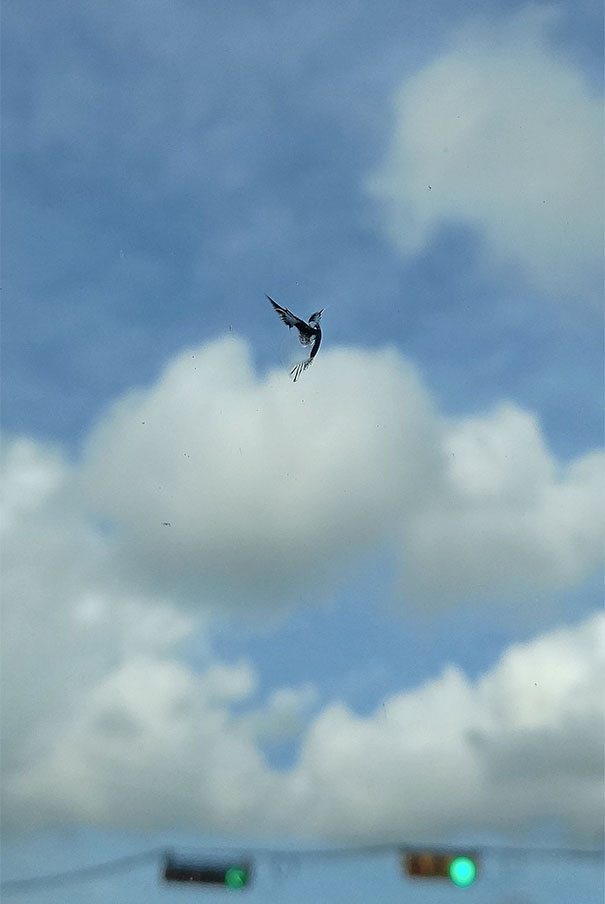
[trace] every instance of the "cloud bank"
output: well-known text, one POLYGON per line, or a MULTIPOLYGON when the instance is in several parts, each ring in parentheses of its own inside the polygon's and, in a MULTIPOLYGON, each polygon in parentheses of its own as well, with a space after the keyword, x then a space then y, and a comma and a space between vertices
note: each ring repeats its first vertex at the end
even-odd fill
POLYGON ((120 398, 103 416, 89 438, 79 474, 79 487, 92 512, 113 525, 121 567, 146 582, 198 596, 201 589, 224 600, 254 599, 278 606, 312 580, 313 586, 384 543, 392 543, 400 566, 402 604, 417 596, 426 604, 530 590, 552 591, 579 583, 597 567, 602 555, 603 454, 594 451, 563 467, 549 452, 535 416, 508 402, 481 417, 448 420, 441 417, 414 367, 393 349, 368 352, 343 348, 327 352, 302 382, 292 385, 277 371, 260 378, 254 372, 247 344, 232 337, 183 353, 170 364, 155 385, 120 398))
POLYGON ((222 664, 213 653, 205 632, 219 606, 228 607, 246 594, 249 607, 280 606, 307 587, 309 563, 315 568, 313 598, 321 601, 321 581, 346 572, 377 543, 393 543, 401 563, 400 605, 408 605, 411 585, 430 605, 442 602, 442 581, 463 596, 534 586, 545 590, 578 584, 598 566, 602 516, 596 500, 603 456, 593 452, 564 467, 553 459, 533 415, 508 403, 479 418, 442 419, 413 367, 394 351, 329 350, 296 387, 281 373, 255 374, 246 343, 230 337, 181 354, 149 388, 130 392, 101 416, 76 464, 59 450, 22 438, 3 443, 4 484, 3 823, 7 833, 81 824, 152 829, 188 826, 215 832, 308 834, 334 838, 379 838, 495 828, 520 831, 544 819, 558 820, 571 834, 592 840, 600 828, 604 619, 602 614, 506 651, 499 663, 474 682, 453 664, 420 687, 404 688, 368 717, 359 717, 340 701, 323 702, 313 680, 300 687, 276 687, 266 701, 250 704, 259 682, 252 663, 222 664), (299 758, 287 772, 271 770, 262 752, 266 739, 298 738, 299 758), (197 648, 195 669, 182 650, 193 637, 197 648))
POLYGON ((179 642, 194 635, 203 650, 203 628, 169 601, 143 597, 117 584, 99 547, 82 536, 82 524, 71 520, 64 492, 67 470, 52 451, 21 441, 10 446, 6 470, 10 540, 6 545, 7 600, 3 628, 3 826, 7 833, 54 826, 90 825, 158 830, 184 826, 214 832, 312 835, 341 840, 380 839, 494 829, 522 831, 547 818, 560 822, 573 837, 593 842, 601 824, 603 723, 601 698, 605 657, 605 617, 599 613, 576 627, 561 628, 507 650, 493 668, 472 682, 455 664, 419 686, 400 690, 367 717, 359 717, 340 701, 327 702, 312 719, 308 710, 320 697, 314 685, 279 689, 244 714, 233 708, 255 693, 258 678, 251 663, 223 664, 208 649, 195 670, 181 656, 179 642), (292 770, 273 772, 261 752, 262 738, 300 737, 300 754, 292 770))
POLYGON ((461 221, 477 228, 485 242, 484 258, 497 265, 510 261, 519 265, 538 288, 551 295, 594 300, 602 295, 603 197, 602 113, 600 100, 592 94, 582 74, 548 45, 549 30, 557 15, 554 9, 529 6, 503 21, 492 23, 477 21, 458 31, 443 54, 402 84, 395 101, 395 122, 390 147, 382 164, 366 184, 370 192, 383 203, 385 229, 396 246, 409 255, 423 248, 443 221, 461 221))
POLYGON ((299 797, 303 823, 310 831, 315 823, 331 836, 357 837, 386 837, 407 833, 420 837, 478 829, 524 830, 540 820, 560 820, 574 834, 595 840, 601 824, 603 721, 600 687, 604 676, 605 618, 599 613, 577 628, 556 630, 530 643, 511 647, 492 670, 473 683, 455 666, 447 666, 440 676, 411 691, 393 696, 369 718, 360 718, 338 703, 326 708, 309 729, 298 765, 289 780, 299 797))

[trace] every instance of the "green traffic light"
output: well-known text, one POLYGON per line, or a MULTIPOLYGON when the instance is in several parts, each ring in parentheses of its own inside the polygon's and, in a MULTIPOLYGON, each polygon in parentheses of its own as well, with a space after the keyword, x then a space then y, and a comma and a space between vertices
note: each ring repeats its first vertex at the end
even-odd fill
POLYGON ((234 867, 230 867, 225 874, 225 884, 228 888, 235 889, 242 888, 247 884, 248 874, 245 869, 234 867))
POLYGON ((460 856, 453 859, 449 866, 449 875, 453 884, 459 887, 468 887, 473 883, 476 877, 477 870, 475 862, 471 858, 464 856, 460 856))

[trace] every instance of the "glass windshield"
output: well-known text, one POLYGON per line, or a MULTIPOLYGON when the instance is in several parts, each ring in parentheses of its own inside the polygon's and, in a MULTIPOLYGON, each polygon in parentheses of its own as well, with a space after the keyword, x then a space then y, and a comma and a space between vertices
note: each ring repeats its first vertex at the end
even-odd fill
POLYGON ((441 902, 459 895, 496 904, 602 902, 603 782, 603 275, 602 4, 447 2, 108 0, 5 0, 4 19, 2 460, 4 481, 2 671, 2 898, 48 904, 76 900, 155 904, 204 893, 208 902, 241 893, 251 901, 441 902))

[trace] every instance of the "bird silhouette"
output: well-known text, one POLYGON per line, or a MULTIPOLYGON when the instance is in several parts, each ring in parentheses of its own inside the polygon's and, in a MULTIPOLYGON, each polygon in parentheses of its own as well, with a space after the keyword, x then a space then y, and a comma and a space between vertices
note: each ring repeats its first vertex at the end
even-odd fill
POLYGON ((293 314, 290 310, 279 305, 266 294, 267 298, 280 318, 289 328, 296 327, 298 331, 300 343, 304 346, 312 345, 308 358, 295 365, 289 373, 295 383, 300 376, 312 363, 320 347, 322 335, 320 321, 324 308, 312 314, 307 322, 293 314))

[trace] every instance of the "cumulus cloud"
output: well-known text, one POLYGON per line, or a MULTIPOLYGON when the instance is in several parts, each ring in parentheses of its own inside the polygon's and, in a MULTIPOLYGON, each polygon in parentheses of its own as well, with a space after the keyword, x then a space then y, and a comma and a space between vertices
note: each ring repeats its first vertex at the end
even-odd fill
POLYGON ((396 694, 368 718, 360 718, 339 701, 318 709, 317 687, 279 687, 257 702, 258 676, 251 662, 225 664, 214 656, 206 631, 217 605, 245 593, 251 609, 268 602, 278 610, 294 587, 307 588, 311 566, 315 598, 321 598, 321 581, 332 573, 345 574, 379 541, 398 545, 406 582, 414 580, 430 600, 439 572, 462 593, 505 586, 510 571, 519 585, 561 586, 580 581, 596 566, 601 525, 595 497, 600 458, 595 452, 563 469, 549 452, 534 417, 508 404, 478 419, 441 419, 414 369, 396 351, 328 351, 296 386, 282 373, 255 374, 246 344, 233 338, 183 353, 151 387, 127 394, 102 415, 79 462, 70 462, 60 450, 26 439, 9 439, 2 446, 4 478, 3 745, 3 821, 6 831, 79 824, 152 828, 193 827, 214 831, 306 833, 369 838, 488 827, 521 828, 551 816, 579 835, 597 831, 601 718, 599 707, 604 621, 602 615, 509 651, 492 671, 473 683, 453 664, 425 685, 396 694), (262 753, 262 742, 301 738, 300 756, 293 770, 273 772, 262 753), (184 652, 195 638, 195 668, 184 652))
POLYGON ((423 684, 394 694, 370 716, 360 717, 338 700, 309 716, 319 697, 315 686, 279 687, 250 711, 238 710, 258 689, 257 673, 251 663, 222 664, 208 652, 194 669, 183 657, 178 644, 193 634, 203 650, 203 631, 167 599, 142 598, 107 576, 111 562, 96 545, 81 541, 84 521, 71 520, 64 481, 71 468, 54 451, 23 441, 9 445, 5 473, 10 504, 10 542, 5 545, 6 602, 3 618, 3 827, 10 832, 80 824, 151 830, 189 827, 207 831, 321 836, 341 840, 435 837, 484 829, 522 831, 546 819, 556 820, 576 838, 593 841, 601 826, 603 724, 601 699, 605 648, 605 617, 598 613, 577 627, 565 627, 507 650, 496 665, 473 682, 454 664, 423 684), (263 738, 280 739, 301 736, 300 754, 293 769, 276 772, 269 767, 258 744, 263 738))
POLYGON ((401 563, 404 585, 413 586, 422 597, 449 601, 465 598, 518 593, 524 589, 534 592, 556 590, 578 582, 601 561, 603 540, 603 506, 605 499, 605 474, 603 453, 592 452, 562 467, 548 451, 535 416, 511 404, 502 404, 484 417, 461 419, 446 426, 442 438, 445 460, 442 493, 411 521, 401 521, 401 563))
POLYGON ((305 727, 311 708, 318 702, 319 694, 317 687, 308 683, 300 687, 283 687, 279 688, 271 694, 266 704, 245 717, 242 722, 251 733, 253 737, 271 742, 277 742, 294 739, 301 736, 305 727))
POLYGON ((603 735, 602 692, 605 656, 605 617, 599 613, 577 628, 562 628, 528 643, 510 648, 492 670, 473 683, 454 665, 446 667, 440 676, 406 693, 394 695, 370 717, 360 718, 339 702, 325 709, 310 728, 297 766, 287 780, 305 829, 319 824, 326 834, 343 837, 397 837, 397 833, 412 832, 416 837, 472 829, 524 830, 540 819, 560 820, 574 834, 594 841, 602 825, 603 735))
POLYGON ((216 660, 207 643, 203 614, 186 615, 168 598, 121 581, 113 566, 113 548, 104 531, 90 525, 78 509, 73 487, 73 467, 57 449, 23 438, 3 443, 3 587, 5 603, 2 614, 2 828, 8 833, 79 824, 144 828, 199 827, 201 821, 214 831, 234 831, 246 824, 246 808, 258 810, 260 794, 271 778, 256 740, 281 739, 299 734, 316 692, 312 686, 275 688, 266 701, 236 720, 230 708, 247 700, 257 689, 257 674, 249 663, 226 664, 216 660), (182 643, 194 637, 198 667, 195 671, 183 660, 182 643))
POLYGON ((497 23, 474 22, 455 33, 446 52, 403 83, 395 100, 395 124, 391 144, 383 164, 368 181, 368 190, 383 203, 386 230, 397 246, 410 255, 424 247, 439 224, 445 221, 463 221, 480 229, 492 262, 517 261, 537 287, 554 295, 601 297, 603 229, 602 128, 600 100, 592 94, 582 74, 548 45, 549 30, 557 13, 551 8, 530 6, 497 23))
MULTIPOLYGON (((93 688, 126 658, 142 655, 160 660, 192 631, 193 621, 164 600, 149 592, 145 597, 115 580, 103 536, 91 529, 73 502, 70 483, 73 479, 72 466, 58 450, 22 438, 2 443, 2 459, 4 483, 2 514, 3 583, 2 640, 2 765, 6 792, 3 825, 12 825, 13 801, 19 800, 19 827, 50 819, 59 813, 53 801, 69 788, 67 813, 73 811, 79 772, 75 770, 71 787, 68 768, 57 752, 82 712, 88 711, 93 688), (54 775, 49 770, 53 757, 61 774, 54 775)), ((80 776, 85 789, 87 777, 80 776)))
POLYGON ((231 337, 176 357, 155 385, 120 398, 103 416, 89 438, 78 483, 91 511, 113 523, 122 569, 155 586, 181 588, 184 596, 215 598, 223 602, 256 599, 277 607, 310 584, 317 593, 323 581, 371 552, 379 543, 393 543, 401 567, 401 598, 420 597, 424 603, 521 591, 560 589, 580 582, 598 566, 602 553, 603 454, 591 453, 562 468, 549 451, 534 415, 508 403, 480 417, 443 420, 414 368, 394 349, 367 352, 351 349, 330 350, 295 386, 275 371, 258 378, 253 369, 247 344, 231 337))
POLYGON ((168 580, 241 596, 278 600, 311 580, 315 584, 332 569, 373 548, 401 516, 402 505, 408 513, 422 505, 433 473, 438 469, 438 436, 432 402, 412 367, 392 349, 374 355, 342 349, 324 357, 323 378, 309 370, 306 382, 294 385, 276 371, 259 379, 252 368, 249 346, 239 339, 226 339, 180 354, 151 389, 131 394, 112 407, 89 438, 80 482, 93 508, 115 523, 124 551, 155 582, 168 580))

